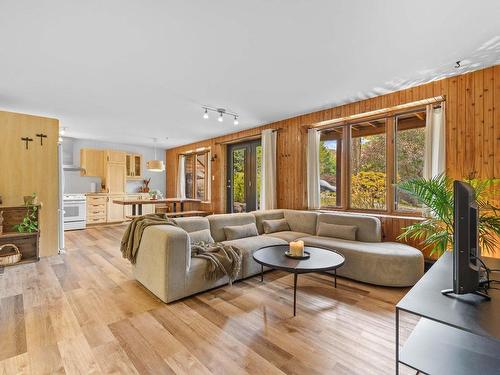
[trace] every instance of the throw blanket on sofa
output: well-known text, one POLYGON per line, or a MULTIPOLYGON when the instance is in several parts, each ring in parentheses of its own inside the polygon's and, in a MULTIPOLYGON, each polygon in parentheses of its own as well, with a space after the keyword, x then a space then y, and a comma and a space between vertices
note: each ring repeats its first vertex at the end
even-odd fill
POLYGON ((167 217, 163 214, 150 214, 133 219, 127 228, 122 239, 120 248, 123 257, 129 260, 132 264, 136 264, 136 257, 144 230, 148 227, 154 225, 171 225, 178 226, 175 222, 167 217))
MULTIPOLYGON (((198 242, 192 245, 191 256, 207 260, 207 265, 205 274, 205 278, 209 280, 215 280, 228 275, 230 284, 235 280, 241 269, 242 258, 242 254, 241 250, 232 246, 219 243, 212 243, 198 242)), ((130 223, 125 232, 122 239, 120 248, 123 257, 127 259, 133 264, 135 264, 143 233, 146 228, 153 225, 172 225, 177 226, 174 220, 170 219, 163 214, 151 214, 136 218, 130 223)))
POLYGON ((191 246, 191 256, 208 260, 205 275, 206 280, 215 280, 228 275, 230 285, 234 281, 240 272, 242 261, 242 252, 238 248, 220 243, 213 243, 197 242, 191 246))

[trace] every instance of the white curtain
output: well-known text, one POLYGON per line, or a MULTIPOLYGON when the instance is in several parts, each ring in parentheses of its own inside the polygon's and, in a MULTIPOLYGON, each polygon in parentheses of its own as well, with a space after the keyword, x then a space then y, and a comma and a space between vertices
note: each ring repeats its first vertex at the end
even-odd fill
POLYGON ((207 201, 211 201, 211 194, 212 174, 212 166, 211 168, 212 160, 212 154, 211 150, 208 151, 207 160, 207 186, 207 196, 205 200, 207 201))
POLYGON ((426 112, 425 146, 424 155, 424 166, 423 177, 429 179, 445 172, 445 123, 445 104, 442 102, 440 107, 436 108, 431 104, 427 105, 426 112))
POLYGON ((265 210, 277 208, 276 176, 276 132, 271 129, 267 129, 262 132, 261 145, 262 143, 262 164, 260 194, 260 210, 265 210))
POLYGON ((185 189, 185 155, 180 155, 178 160, 177 179, 176 184, 177 182, 176 191, 176 197, 179 198, 186 198, 185 189))
POLYGON ((307 154, 307 187, 308 209, 320 209, 320 162, 319 158, 320 144, 320 132, 314 129, 308 129, 307 154))

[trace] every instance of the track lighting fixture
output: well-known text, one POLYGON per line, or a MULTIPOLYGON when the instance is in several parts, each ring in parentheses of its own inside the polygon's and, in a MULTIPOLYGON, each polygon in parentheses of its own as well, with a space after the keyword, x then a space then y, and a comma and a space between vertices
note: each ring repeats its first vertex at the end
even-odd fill
POLYGON ((224 120, 224 115, 234 116, 234 122, 233 120, 234 125, 238 125, 239 123, 238 119, 239 115, 236 113, 225 110, 227 109, 221 108, 217 108, 205 106, 203 106, 204 111, 203 118, 208 120, 209 116, 208 112, 210 111, 218 113, 218 119, 217 117, 218 122, 223 122, 224 120))

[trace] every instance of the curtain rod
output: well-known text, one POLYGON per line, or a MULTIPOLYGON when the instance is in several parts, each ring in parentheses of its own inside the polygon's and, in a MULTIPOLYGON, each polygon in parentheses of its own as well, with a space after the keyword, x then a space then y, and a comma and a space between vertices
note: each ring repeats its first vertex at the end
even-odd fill
POLYGON ((446 100, 446 98, 443 94, 443 96, 438 96, 390 107, 361 113, 323 121, 307 125, 303 125, 307 128, 314 128, 321 129, 329 127, 333 125, 343 125, 348 123, 357 122, 361 120, 368 119, 372 119, 382 117, 385 115, 420 106, 428 105, 429 104, 440 103, 446 100))
POLYGON ((211 147, 209 146, 207 147, 203 147, 192 150, 189 150, 185 152, 180 153, 177 155, 185 155, 183 156, 190 155, 195 153, 199 153, 207 151, 207 152, 211 150, 211 147))
MULTIPOLYGON (((238 143, 245 140, 253 140, 261 138, 261 133, 253 135, 251 135, 238 138, 229 140, 227 141, 215 142, 216 145, 225 145, 229 144, 238 143)), ((278 132, 284 129, 280 127, 281 128, 275 128, 271 130, 274 132, 278 132)))

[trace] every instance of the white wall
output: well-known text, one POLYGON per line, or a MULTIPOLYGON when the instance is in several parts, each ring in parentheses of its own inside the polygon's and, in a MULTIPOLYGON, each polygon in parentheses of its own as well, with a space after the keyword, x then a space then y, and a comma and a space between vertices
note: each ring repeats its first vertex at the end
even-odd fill
MULTIPOLYGON (((150 147, 96 141, 92 140, 69 138, 63 138, 63 150, 69 148, 73 143, 73 165, 80 166, 80 148, 111 149, 141 154, 143 155, 143 166, 142 164, 143 175, 146 179, 151 177, 150 188, 159 190, 165 195, 165 189, 166 177, 165 172, 151 172, 146 169, 146 161, 150 160, 154 158, 154 149, 150 147)), ((91 182, 96 182, 98 191, 101 184, 100 178, 96 177, 81 177, 79 171, 64 171, 65 180, 64 193, 85 193, 90 192, 90 186, 91 182)), ((131 181, 127 181, 126 192, 130 193, 137 192, 139 187, 142 186, 142 181, 131 181)), ((163 149, 157 147, 157 158, 163 161, 165 154, 163 149)))

